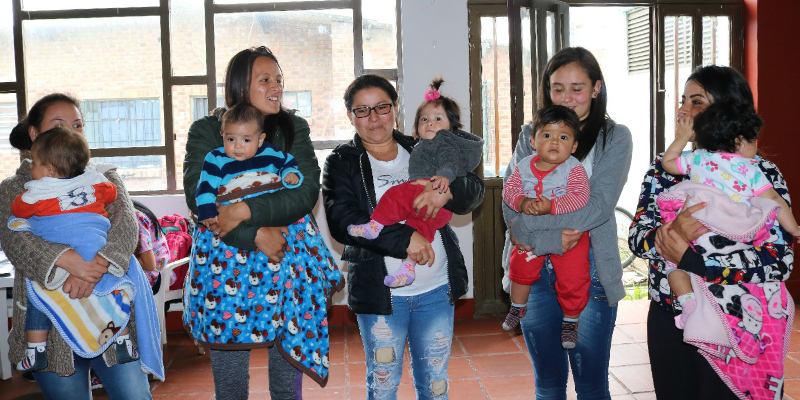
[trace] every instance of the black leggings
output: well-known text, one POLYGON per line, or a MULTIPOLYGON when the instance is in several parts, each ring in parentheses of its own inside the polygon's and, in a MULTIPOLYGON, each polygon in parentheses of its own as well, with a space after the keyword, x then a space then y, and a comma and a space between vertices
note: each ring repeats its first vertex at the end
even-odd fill
POLYGON ((656 397, 660 400, 700 400, 711 399, 720 400, 737 398, 716 373, 705 358, 699 354, 697 348, 683 342, 683 331, 675 326, 674 315, 661 307, 655 302, 651 301, 647 321, 647 338, 651 369, 656 397))
MULTIPOLYGON (((210 356, 214 380, 216 399, 223 400, 247 400, 249 395, 249 372, 250 350, 233 350, 229 351, 217 350, 210 350, 210 356)), ((269 355, 268 367, 270 395, 273 400, 291 400, 302 399, 302 373, 291 365, 279 352, 275 345, 268 349, 269 355)))

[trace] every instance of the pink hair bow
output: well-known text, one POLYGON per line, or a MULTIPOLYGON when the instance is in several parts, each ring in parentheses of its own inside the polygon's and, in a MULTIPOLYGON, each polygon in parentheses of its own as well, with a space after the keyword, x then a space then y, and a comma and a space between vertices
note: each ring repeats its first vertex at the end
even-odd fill
POLYGON ((440 94, 439 93, 436 89, 432 88, 425 93, 425 100, 427 101, 431 101, 436 100, 440 98, 440 94))

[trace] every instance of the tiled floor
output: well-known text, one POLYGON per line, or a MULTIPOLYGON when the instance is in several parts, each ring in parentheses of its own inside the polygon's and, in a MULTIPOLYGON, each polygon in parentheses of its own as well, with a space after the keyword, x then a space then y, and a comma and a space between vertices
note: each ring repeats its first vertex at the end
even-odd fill
MULTIPOLYGON (((450 384, 450 400, 489 399, 532 399, 534 387, 533 372, 523 339, 502 330, 500 316, 456 321, 452 356, 449 364, 450 384)), ((621 302, 612 346, 610 384, 612 397, 616 400, 643 399, 655 399, 647 354, 645 324, 648 304, 647 300, 621 302)), ((165 365, 167 369, 167 382, 151 382, 154 398, 213 400, 213 384, 208 355, 200 355, 184 332, 170 333, 165 351, 165 365)), ((304 380, 304 399, 361 399, 366 398, 364 354, 356 326, 331 327, 331 374, 326 388, 321 388, 311 380, 304 380)), ((786 399, 800 400, 800 323, 796 317, 795 329, 786 363, 786 399)), ((18 372, 14 372, 12 379, 0 382, 0 400, 13 399, 33 400, 43 398, 36 385, 23 380, 18 372)), ((265 398, 268 390, 267 369, 267 351, 262 349, 253 352, 251 363, 251 398, 265 398)), ((399 399, 414 399, 414 392, 409 375, 405 373, 399 392, 399 399)), ((95 399, 106 399, 102 390, 95 390, 95 399)), ((568 398, 575 399, 574 391, 570 385, 568 398)))

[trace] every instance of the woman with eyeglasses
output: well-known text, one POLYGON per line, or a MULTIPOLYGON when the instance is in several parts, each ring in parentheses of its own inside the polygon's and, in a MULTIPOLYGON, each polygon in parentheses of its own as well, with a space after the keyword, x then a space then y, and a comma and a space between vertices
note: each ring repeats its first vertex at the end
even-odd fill
MULTIPOLYGON (((385 226, 376 238, 370 239, 348 235, 347 226, 366 222, 381 196, 390 188, 408 181, 409 156, 417 140, 396 130, 398 93, 390 82, 376 75, 364 75, 355 79, 346 89, 344 97, 347 114, 356 132, 352 140, 337 147, 328 157, 324 166, 322 193, 329 227, 332 237, 345 245, 342 259, 348 262, 348 301, 350 309, 356 313, 366 357, 368 398, 395 399, 403 370, 403 359, 406 343, 409 347, 415 388, 418 399, 447 398, 448 384, 447 367, 452 343, 455 300, 466 293, 468 283, 467 270, 454 231, 447 225, 437 231, 432 243, 410 226, 399 224, 385 226), (419 278, 423 272, 426 276, 403 288, 390 288, 383 283, 388 273, 387 264, 397 266, 406 257, 421 266, 416 270, 419 278)), ((441 193, 434 189, 430 180, 416 182, 427 187, 415 200, 415 208, 433 218, 442 207, 457 214, 468 214, 482 202, 484 191, 483 181, 472 173, 454 180, 450 184, 448 192, 441 193)))
MULTIPOLYGON (((194 340, 209 349, 217 399, 248 399, 250 349, 269 346, 269 390, 272 399, 301 399, 303 372, 325 387, 329 362, 326 300, 338 286, 328 278, 337 268, 332 257, 325 258, 324 243, 314 246, 308 245, 310 238, 319 239, 319 231, 310 214, 319 196, 319 167, 310 138, 310 128, 305 120, 282 107, 283 73, 276 57, 268 48, 261 46, 240 51, 229 61, 225 81, 225 101, 228 108, 243 103, 250 103, 261 112, 266 140, 283 152, 293 155, 304 178, 299 187, 253 197, 218 207, 217 222, 196 228, 184 300, 184 323, 194 340)), ((226 110, 219 107, 209 116, 194 122, 189 130, 184 165, 184 189, 188 207, 197 215, 196 193, 206 155, 223 145, 221 117, 226 110)), ((232 172, 222 167, 222 173, 232 172)))

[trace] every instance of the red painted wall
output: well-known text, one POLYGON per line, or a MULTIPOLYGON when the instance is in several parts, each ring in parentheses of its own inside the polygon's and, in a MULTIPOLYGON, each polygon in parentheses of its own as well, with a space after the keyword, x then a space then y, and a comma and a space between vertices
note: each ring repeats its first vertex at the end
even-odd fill
MULTIPOLYGON (((764 120, 764 127, 759 139, 759 146, 765 156, 776 163, 786 179, 794 204, 793 210, 796 220, 800 215, 800 121, 800 100, 800 25, 797 20, 800 15, 800 2, 795 1, 753 0, 745 0, 745 74, 754 92, 758 111, 764 120)), ((795 299, 800 299, 800 273, 794 273, 789 282, 790 291, 795 299)))

